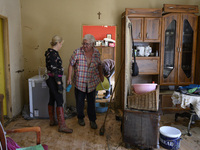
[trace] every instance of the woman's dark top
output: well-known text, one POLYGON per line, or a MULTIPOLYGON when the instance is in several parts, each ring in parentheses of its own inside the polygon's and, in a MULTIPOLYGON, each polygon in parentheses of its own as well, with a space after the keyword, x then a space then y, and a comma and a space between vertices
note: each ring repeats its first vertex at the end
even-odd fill
POLYGON ((62 77, 63 73, 63 69, 64 70, 62 66, 62 62, 61 57, 60 57, 58 52, 56 50, 49 48, 48 49, 45 53, 46 60, 46 64, 47 72, 49 76, 54 76, 56 81, 60 81, 59 77, 62 77))

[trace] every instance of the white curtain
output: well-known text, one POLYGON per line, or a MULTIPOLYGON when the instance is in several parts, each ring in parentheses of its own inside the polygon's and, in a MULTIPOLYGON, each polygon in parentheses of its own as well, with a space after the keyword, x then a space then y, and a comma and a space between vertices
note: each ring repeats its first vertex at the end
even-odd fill
POLYGON ((131 77, 132 69, 132 46, 131 31, 129 25, 130 27, 131 22, 127 16, 126 17, 126 21, 125 42, 125 91, 124 96, 125 96, 124 98, 126 101, 127 104, 127 96, 131 94, 131 89, 132 75, 131 77))

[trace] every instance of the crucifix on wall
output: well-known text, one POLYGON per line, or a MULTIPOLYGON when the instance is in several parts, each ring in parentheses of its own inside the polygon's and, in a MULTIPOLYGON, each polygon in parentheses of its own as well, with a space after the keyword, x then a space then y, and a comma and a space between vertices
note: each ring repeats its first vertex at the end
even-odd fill
POLYGON ((98 19, 100 19, 100 15, 101 15, 100 11, 96 14, 98 14, 98 19))

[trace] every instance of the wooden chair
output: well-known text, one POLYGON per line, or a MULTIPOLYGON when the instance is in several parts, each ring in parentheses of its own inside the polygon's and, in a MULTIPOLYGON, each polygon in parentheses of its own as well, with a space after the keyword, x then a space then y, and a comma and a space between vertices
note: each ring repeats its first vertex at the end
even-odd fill
MULTIPOLYGON (((17 129, 8 130, 4 131, 3 127, 0 121, 0 142, 1 140, 0 146, 0 150, 7 150, 7 142, 6 137, 5 135, 10 133, 14 133, 27 132, 32 132, 32 131, 36 132, 36 143, 37 145, 41 143, 41 128, 37 126, 38 127, 28 127, 17 129)), ((48 146, 46 145, 42 145, 44 149, 44 150, 48 150, 48 146)))

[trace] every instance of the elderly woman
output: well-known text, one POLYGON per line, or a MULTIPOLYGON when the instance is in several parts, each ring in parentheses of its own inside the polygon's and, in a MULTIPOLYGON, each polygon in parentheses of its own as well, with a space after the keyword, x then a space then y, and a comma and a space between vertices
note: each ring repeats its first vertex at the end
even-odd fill
POLYGON ((64 115, 64 111, 62 106, 63 104, 63 87, 62 78, 63 72, 62 61, 60 56, 58 52, 61 48, 64 41, 62 38, 62 37, 56 35, 56 36, 53 37, 51 43, 50 41, 51 47, 45 52, 46 60, 46 64, 47 72, 49 77, 46 81, 47 84, 49 88, 50 98, 48 105, 48 109, 50 121, 50 126, 59 125, 59 129, 57 130, 60 132, 71 133, 74 131, 73 130, 68 128, 65 124, 64 115), (55 101, 57 105, 56 110, 58 121, 56 119, 55 114, 54 107, 55 101))
POLYGON ((84 112, 85 97, 87 97, 87 105, 88 103, 87 112, 90 121, 90 125, 92 129, 97 129, 97 125, 95 121, 96 119, 95 105, 96 87, 101 80, 103 82, 104 79, 102 66, 101 65, 100 54, 99 52, 94 46, 95 39, 93 35, 87 34, 86 34, 83 39, 82 47, 80 47, 74 51, 69 61, 68 74, 67 84, 71 84, 71 78, 73 69, 74 69, 74 73, 73 82, 75 86, 75 93, 76 103, 78 123, 82 126, 86 125, 85 124, 84 117, 85 117, 84 112))

